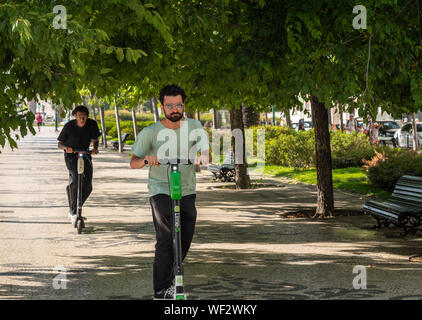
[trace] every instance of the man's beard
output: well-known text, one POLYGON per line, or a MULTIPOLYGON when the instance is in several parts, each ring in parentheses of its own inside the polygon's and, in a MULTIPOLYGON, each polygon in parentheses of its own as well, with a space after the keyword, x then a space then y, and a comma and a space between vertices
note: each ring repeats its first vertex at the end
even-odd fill
POLYGON ((183 113, 175 112, 169 115, 165 114, 165 117, 169 120, 173 122, 178 122, 183 117, 183 113))

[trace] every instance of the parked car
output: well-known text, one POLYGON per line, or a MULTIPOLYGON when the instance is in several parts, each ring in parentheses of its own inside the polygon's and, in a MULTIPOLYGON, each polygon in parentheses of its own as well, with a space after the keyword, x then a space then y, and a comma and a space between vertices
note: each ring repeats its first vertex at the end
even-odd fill
POLYGON ((311 121, 305 121, 304 123, 304 127, 306 131, 311 130, 313 126, 311 121))
POLYGON ((395 138, 395 133, 400 130, 400 125, 395 121, 377 121, 377 123, 382 125, 382 126, 379 131, 379 142, 385 145, 388 144, 392 144, 395 148, 397 145, 397 141, 395 138))
POLYGON ((310 121, 301 121, 303 122, 296 123, 292 123, 292 128, 297 131, 299 127, 299 124, 302 123, 303 123, 305 131, 307 131, 311 129, 312 129, 312 122, 310 121))
MULTIPOLYGON (((398 147, 405 148, 412 148, 413 146, 413 131, 412 124, 408 123, 404 125, 394 134, 394 139, 396 142, 398 147)), ((417 128, 417 132, 419 145, 420 148, 422 145, 422 123, 418 123, 416 124, 417 128)))

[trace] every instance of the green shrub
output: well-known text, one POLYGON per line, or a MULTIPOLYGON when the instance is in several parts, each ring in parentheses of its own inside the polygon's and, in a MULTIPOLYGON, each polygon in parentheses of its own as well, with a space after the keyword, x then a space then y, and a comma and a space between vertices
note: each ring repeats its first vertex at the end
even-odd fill
POLYGON ((374 149, 366 135, 361 133, 355 134, 351 134, 346 132, 336 131, 331 131, 330 136, 331 142, 332 162, 333 168, 352 167, 357 167, 362 165, 362 159, 371 159, 375 154, 374 149))
MULTIPOLYGON (((119 112, 120 121, 132 121, 132 115, 131 111, 122 109, 120 109, 119 112)), ((151 113, 137 113, 136 116, 137 121, 154 121, 154 115, 151 113)), ((108 121, 116 121, 115 115, 115 111, 113 110, 107 110, 104 112, 105 116, 105 120, 108 121)))
POLYGON ((315 162, 315 155, 314 146, 315 144, 313 131, 300 131, 293 134, 289 133, 285 134, 281 134, 274 138, 266 139, 266 145, 265 149, 266 159, 266 163, 270 164, 279 165, 296 168, 307 168, 313 166, 315 162))
POLYGON ((213 114, 211 113, 201 113, 200 116, 200 121, 203 126, 207 121, 211 123, 213 122, 213 114))
MULTIPOLYGON (((296 168, 306 168, 316 166, 315 141, 314 130, 304 131, 295 131, 287 128, 266 126, 266 160, 267 164, 280 165, 296 168)), ((330 136, 331 142, 332 162, 333 168, 352 167, 362 166, 362 159, 369 159, 375 155, 374 150, 367 137, 363 134, 357 134, 357 135, 339 131, 331 131, 330 136)), ((256 144, 255 137, 254 144, 256 144)))
MULTIPOLYGON (((282 134, 295 134, 296 131, 293 129, 287 127, 273 126, 259 126, 254 128, 265 129, 265 139, 271 139, 276 138, 282 134)), ((254 138, 256 134, 254 131, 254 138)))
MULTIPOLYGON (((120 122, 121 132, 122 134, 127 133, 129 134, 128 138, 126 139, 131 140, 135 140, 133 129, 133 122, 131 121, 122 121, 120 122)), ((154 121, 145 121, 141 122, 137 122, 138 128, 138 132, 139 132, 144 128, 154 123, 154 121)), ((106 133, 114 138, 117 138, 117 127, 116 123, 114 123, 112 128, 106 133)))
POLYGON ((396 149, 381 153, 377 153, 371 161, 367 161, 366 169, 368 178, 372 185, 392 192, 397 181, 401 176, 405 175, 422 176, 422 155, 418 155, 416 152, 400 149, 396 149))

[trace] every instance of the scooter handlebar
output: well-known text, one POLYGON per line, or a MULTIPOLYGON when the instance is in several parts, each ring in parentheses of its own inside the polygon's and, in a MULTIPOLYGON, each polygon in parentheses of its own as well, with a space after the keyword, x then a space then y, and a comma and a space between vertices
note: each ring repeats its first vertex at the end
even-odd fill
MULTIPOLYGON (((160 159, 159 162, 160 164, 165 165, 178 164, 191 165, 193 164, 191 160, 189 159, 169 159, 165 158, 167 159, 160 159)), ((148 165, 148 160, 144 159, 144 164, 148 165)))
POLYGON ((77 150, 73 149, 72 152, 74 154, 92 154, 92 150, 77 150))

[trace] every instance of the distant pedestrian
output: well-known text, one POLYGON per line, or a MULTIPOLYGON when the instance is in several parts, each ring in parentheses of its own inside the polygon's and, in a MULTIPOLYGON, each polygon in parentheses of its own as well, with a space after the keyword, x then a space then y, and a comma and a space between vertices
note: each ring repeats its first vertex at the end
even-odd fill
POLYGON ((378 122, 374 122, 370 130, 370 134, 371 142, 373 145, 377 145, 379 142, 379 130, 382 126, 383 125, 376 123, 378 122))
POLYGON ((36 120, 38 128, 38 132, 40 132, 40 127, 42 126, 43 120, 41 113, 38 113, 36 117, 36 120))
POLYGON ((358 132, 358 127, 357 122, 354 118, 354 115, 352 114, 349 115, 349 120, 347 121, 346 128, 349 132, 354 133, 358 132))

